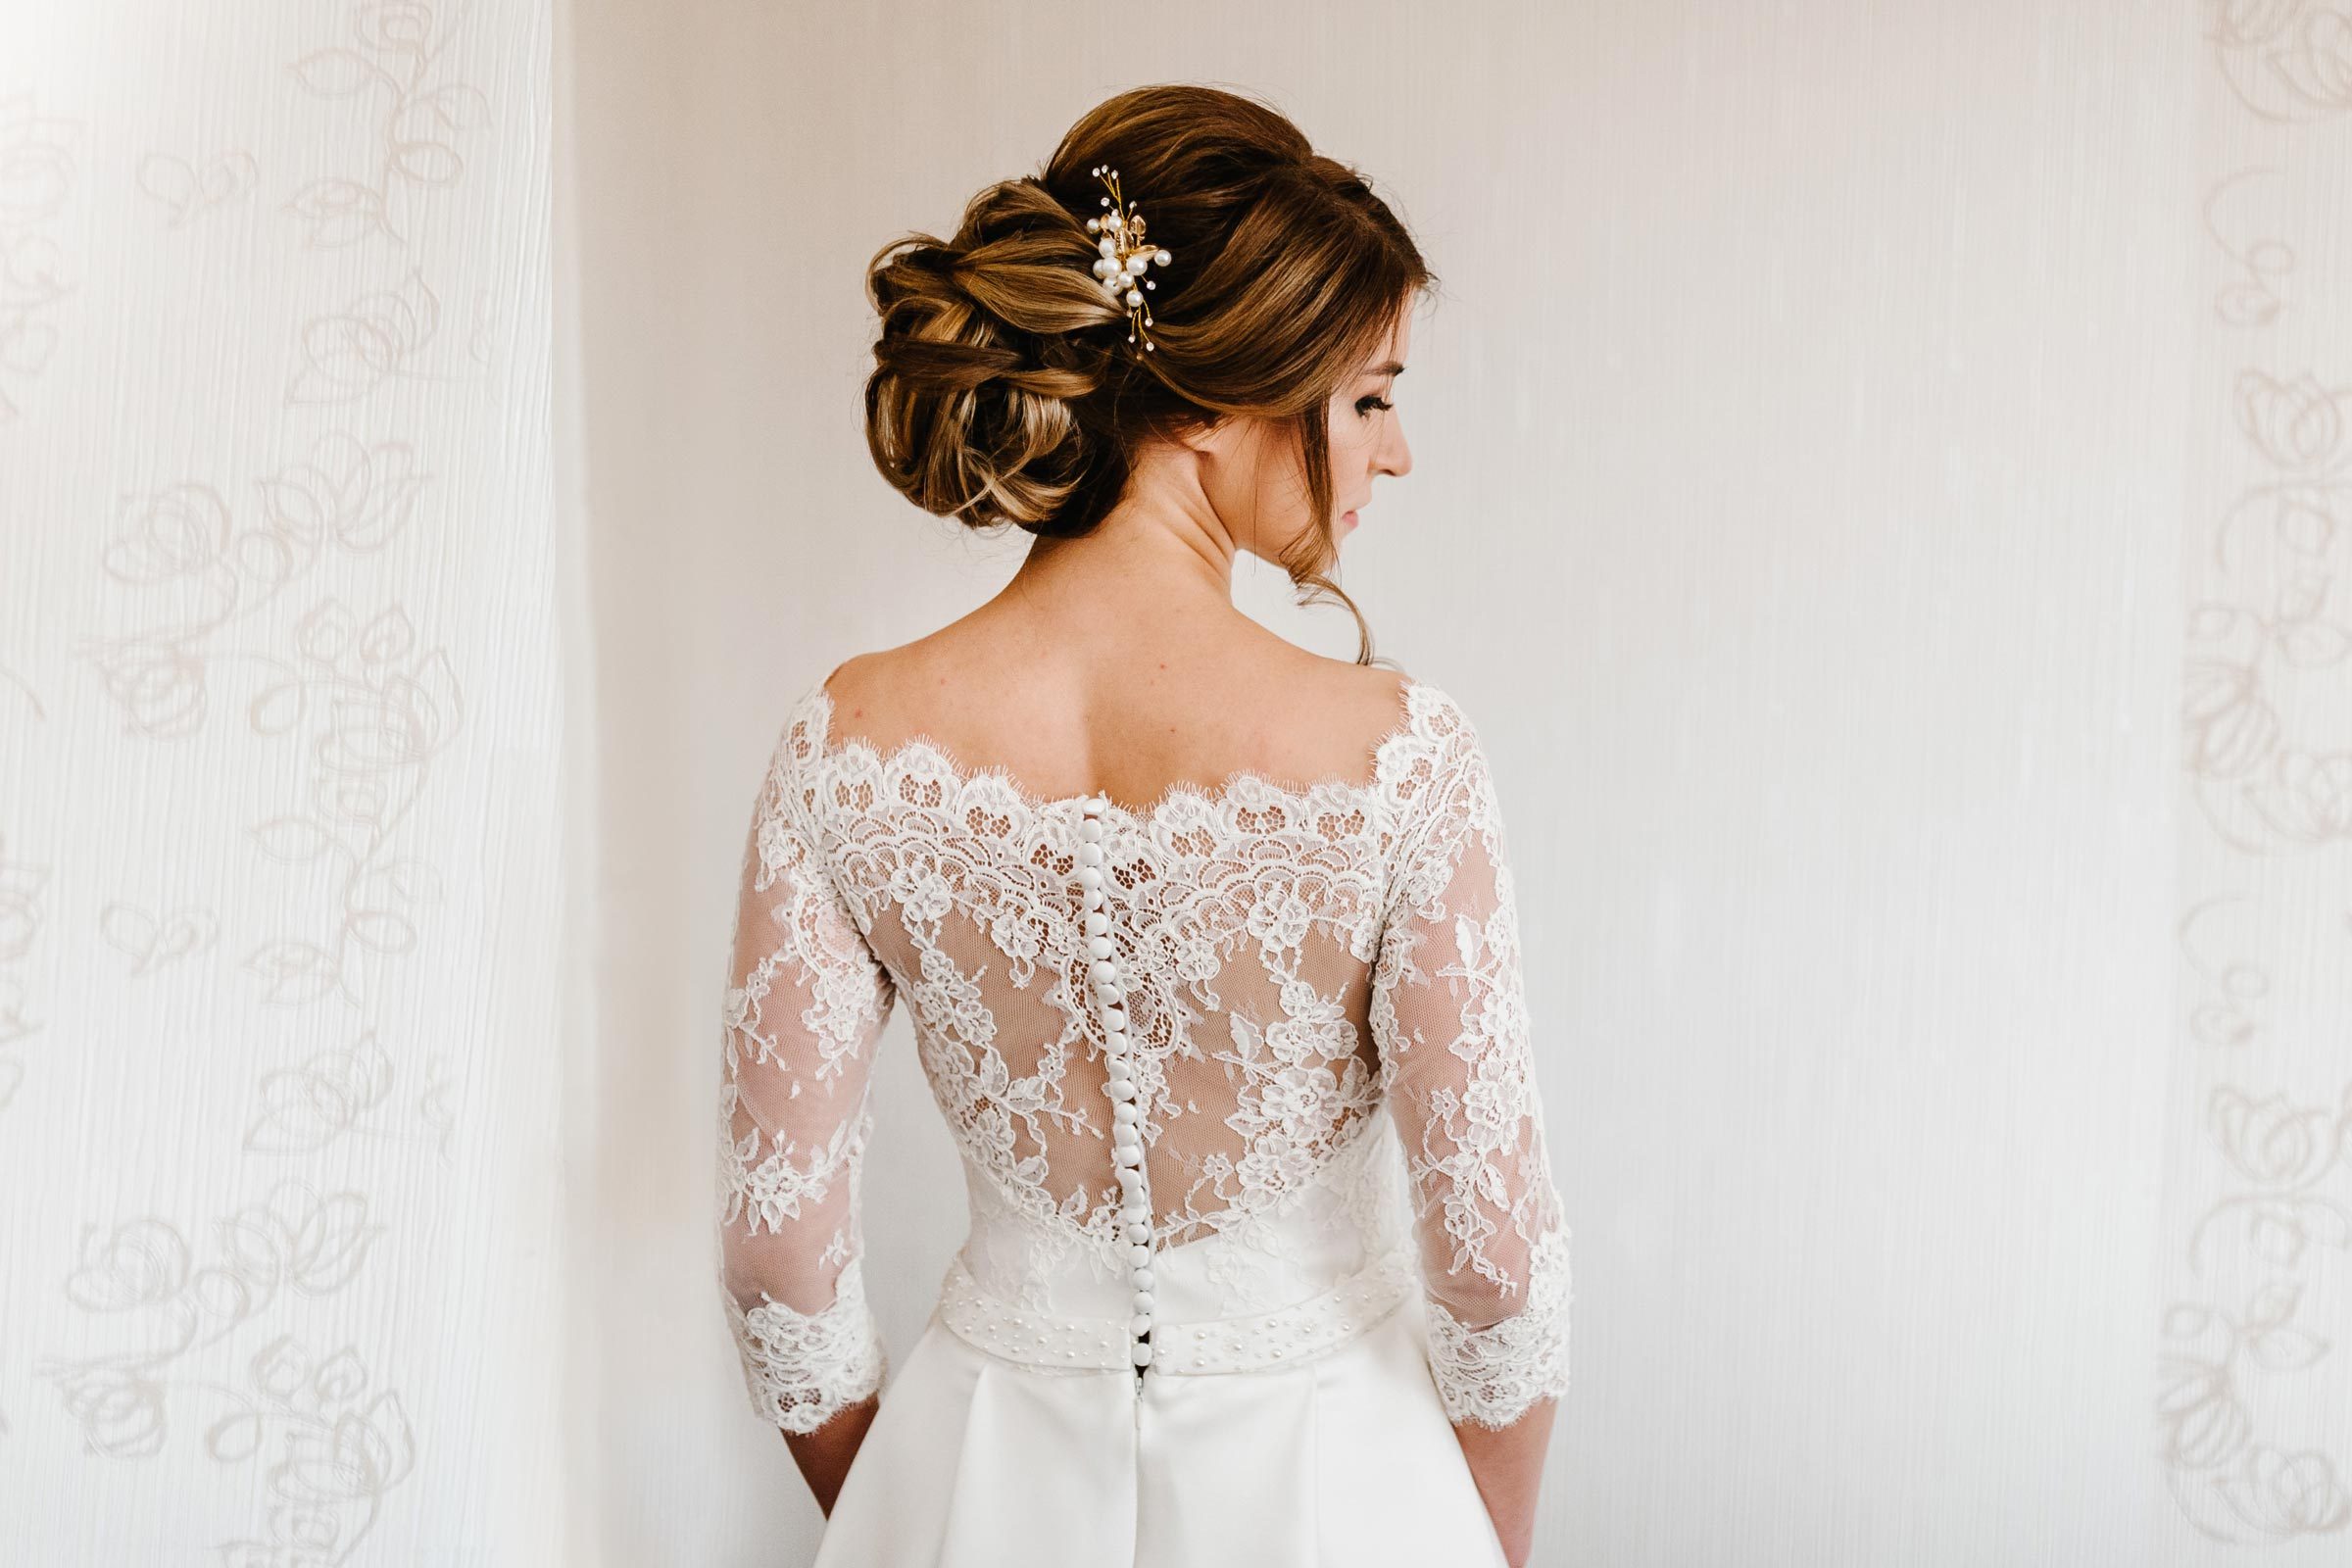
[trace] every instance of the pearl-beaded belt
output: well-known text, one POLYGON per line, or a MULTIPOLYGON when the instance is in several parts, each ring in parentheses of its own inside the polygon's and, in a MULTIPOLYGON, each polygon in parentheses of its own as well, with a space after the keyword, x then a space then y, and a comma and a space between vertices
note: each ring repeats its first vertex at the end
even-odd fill
MULTIPOLYGON (((1352 1341, 1379 1324, 1401 1303, 1418 1279, 1414 1253, 1399 1249, 1304 1301, 1256 1314, 1186 1323, 1156 1320, 1152 1331, 1155 1353, 1149 1367, 1154 1375, 1203 1375, 1273 1370, 1308 1361, 1352 1341)), ((1017 1308, 982 1290, 959 1255, 949 1266, 935 1315, 957 1336, 984 1351, 1031 1366, 1068 1370, 1131 1370, 1131 1329, 1125 1318, 1071 1316, 1017 1308)))

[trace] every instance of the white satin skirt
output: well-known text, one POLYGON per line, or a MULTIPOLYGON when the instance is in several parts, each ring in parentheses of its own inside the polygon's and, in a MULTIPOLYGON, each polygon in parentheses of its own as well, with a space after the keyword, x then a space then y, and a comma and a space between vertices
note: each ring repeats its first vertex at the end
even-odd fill
POLYGON ((1424 1303, 1414 1293, 1347 1343, 1281 1369, 1136 1379, 1131 1369, 1049 1369, 1003 1357, 951 1330, 938 1310, 896 1367, 828 1520, 812 1568, 1505 1568, 1506 1557, 1442 1405, 1423 1351, 1424 1303))

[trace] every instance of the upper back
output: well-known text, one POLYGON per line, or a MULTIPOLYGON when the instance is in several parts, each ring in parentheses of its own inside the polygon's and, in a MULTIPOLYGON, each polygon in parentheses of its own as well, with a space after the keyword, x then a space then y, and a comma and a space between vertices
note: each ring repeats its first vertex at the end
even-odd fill
MULTIPOLYGON (((849 928, 793 924, 792 951, 856 968, 860 948, 912 1016, 922 1068, 966 1155, 1020 1211, 1116 1229, 1116 1207, 1100 1207, 1110 1134, 1095 1041, 1102 1028, 1082 985, 1095 939, 1118 954, 1141 1082, 1170 1125, 1155 1135, 1154 1155, 1189 1175, 1158 1190, 1156 1217, 1180 1241, 1284 1209, 1314 1185, 1352 1181, 1341 1156, 1382 1102, 1387 1070, 1377 1043, 1375 964, 1386 952, 1399 981, 1449 990, 1454 981, 1413 967, 1414 933, 1390 926, 1398 904, 1430 910, 1480 835, 1499 831, 1474 729, 1444 691, 1404 676, 1310 687, 1330 702, 1221 711, 1181 706, 1194 694, 1170 682, 1131 724, 1114 703, 1086 710, 1093 733, 1040 696, 1028 729, 1004 688, 983 699, 905 673, 884 726, 839 722, 863 683, 894 667, 863 662, 838 696, 820 679, 794 704, 776 750, 746 866, 776 864, 831 889, 849 928), (1100 866, 1102 935, 1090 937, 1082 872, 1088 852, 1100 866), (1241 749, 1213 751, 1177 726, 1174 712, 1204 713, 1209 734, 1244 739, 1241 749), (1173 760, 1157 773, 1113 750, 1124 735, 1173 760), (1094 795, 1112 796, 1098 841, 1081 844, 1094 795), (1296 716, 1327 750, 1291 745, 1283 714, 1296 716), (1280 1136, 1284 1171, 1267 1169, 1261 1137, 1280 1136), (1385 709, 1359 717, 1365 691, 1388 693, 1385 709)), ((1094 697, 1076 682, 1066 707, 1094 697)), ((1484 904, 1459 905, 1483 923, 1484 904)))
POLYGON ((1098 792, 1129 808, 1161 801, 1184 787, 1209 792, 1242 774, 1296 786, 1328 781, 1370 783, 1375 749, 1402 723, 1406 675, 1321 658, 1278 639, 1192 655, 1095 663, 1068 657, 1013 657, 952 628, 914 643, 851 659, 824 678, 831 743, 863 745, 884 756, 917 739, 972 771, 998 771, 1033 798, 1057 799, 1098 792))

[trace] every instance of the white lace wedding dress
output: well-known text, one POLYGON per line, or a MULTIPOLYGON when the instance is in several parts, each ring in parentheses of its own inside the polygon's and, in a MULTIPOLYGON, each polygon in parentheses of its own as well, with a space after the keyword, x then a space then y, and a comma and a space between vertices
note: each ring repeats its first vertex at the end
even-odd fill
POLYGON ((1407 678, 1397 724, 1372 748, 1373 778, 1293 785, 1240 772, 1213 790, 1179 784, 1141 811, 1094 796, 1038 800, 1001 769, 967 767, 924 736, 883 750, 836 733, 823 680, 795 703, 766 773, 746 854, 724 1017, 719 1240, 721 1292, 756 1410, 785 1431, 805 1432, 880 1389, 880 1404, 823 1534, 817 1568, 1020 1564, 1024 1568, 1500 1564, 1504 1558, 1448 1421, 1504 1425, 1568 1385, 1569 1235, 1546 1156, 1498 803, 1475 730, 1449 697, 1407 678), (860 1200, 874 1049, 897 1000, 906 1002, 920 1063, 963 1158, 971 1225, 922 1335, 895 1361, 886 1354, 865 1298, 860 1200))

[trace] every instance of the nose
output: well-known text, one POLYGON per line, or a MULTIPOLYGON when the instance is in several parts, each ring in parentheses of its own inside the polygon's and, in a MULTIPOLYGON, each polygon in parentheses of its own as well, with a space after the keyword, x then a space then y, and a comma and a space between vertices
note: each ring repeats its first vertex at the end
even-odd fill
POLYGON ((1400 419, 1393 414, 1385 433, 1387 437, 1376 457, 1376 470, 1399 477, 1409 473, 1412 466, 1410 450, 1402 431, 1400 419))

